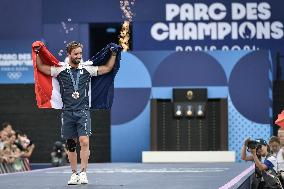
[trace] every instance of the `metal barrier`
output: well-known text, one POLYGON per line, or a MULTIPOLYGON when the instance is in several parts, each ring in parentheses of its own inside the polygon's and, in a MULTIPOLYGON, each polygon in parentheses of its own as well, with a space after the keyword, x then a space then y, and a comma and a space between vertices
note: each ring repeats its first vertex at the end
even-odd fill
POLYGON ((26 158, 22 159, 18 159, 14 161, 16 162, 10 163, 0 163, 0 174, 10 173, 19 172, 28 171, 32 169, 30 169, 29 160, 26 158))

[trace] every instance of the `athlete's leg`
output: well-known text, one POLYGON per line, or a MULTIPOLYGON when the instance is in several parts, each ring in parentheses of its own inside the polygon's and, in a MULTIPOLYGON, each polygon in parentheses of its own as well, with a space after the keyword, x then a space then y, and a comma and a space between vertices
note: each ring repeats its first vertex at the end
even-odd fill
POLYGON ((68 152, 68 157, 72 171, 73 172, 77 172, 77 156, 76 147, 77 143, 76 140, 78 139, 68 139, 66 143, 66 147, 68 152))
POLYGON ((88 184, 88 181, 86 171, 90 154, 89 145, 89 137, 91 134, 91 125, 90 112, 87 110, 81 110, 81 111, 77 113, 80 115, 80 118, 77 123, 77 132, 79 136, 79 141, 81 149, 80 152, 81 165, 80 180, 81 184, 88 184))
POLYGON ((91 134, 91 125, 90 112, 87 110, 82 110, 77 114, 81 117, 80 118, 77 123, 77 132, 79 136, 79 141, 81 149, 80 152, 81 166, 81 170, 86 171, 90 154, 89 145, 89 137, 91 134))
POLYGON ((69 181, 68 180, 68 185, 75 185, 80 184, 80 180, 79 176, 77 172, 77 157, 76 148, 78 140, 78 136, 76 124, 76 119, 73 118, 73 112, 71 111, 63 111, 62 116, 62 126, 61 130, 62 138, 66 140, 66 147, 68 152, 67 153, 71 168, 73 173, 72 174, 69 181))
POLYGON ((89 155, 90 157, 89 142, 89 136, 80 136, 79 139, 81 149, 80 152, 81 165, 81 169, 82 171, 86 171, 88 163, 89 155))
POLYGON ((72 174, 68 182, 68 185, 76 185, 81 184, 79 174, 77 172, 77 154, 76 149, 77 143, 77 139, 68 139, 66 142, 66 147, 68 152, 67 153, 70 164, 72 170, 72 174))
POLYGON ((81 165, 81 169, 80 176, 79 174, 81 184, 88 184, 88 180, 87 176, 86 171, 88 164, 88 160, 90 155, 89 144, 89 136, 80 136, 79 139, 80 144, 81 148, 80 153, 81 165))

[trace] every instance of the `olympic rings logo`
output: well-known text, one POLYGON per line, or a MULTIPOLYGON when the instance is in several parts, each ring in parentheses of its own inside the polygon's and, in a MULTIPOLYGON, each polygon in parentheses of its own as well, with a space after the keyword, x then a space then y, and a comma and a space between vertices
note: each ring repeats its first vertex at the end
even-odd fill
POLYGON ((22 77, 22 73, 20 72, 7 72, 7 77, 12 80, 17 80, 21 78, 22 77))

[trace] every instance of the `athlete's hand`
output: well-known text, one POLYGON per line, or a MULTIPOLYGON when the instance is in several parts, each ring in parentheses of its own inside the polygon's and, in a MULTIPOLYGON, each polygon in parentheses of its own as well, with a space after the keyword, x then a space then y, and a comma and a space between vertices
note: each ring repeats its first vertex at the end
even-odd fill
POLYGON ((117 53, 121 51, 122 50, 122 46, 118 45, 114 43, 109 44, 111 45, 110 50, 113 52, 117 53))
POLYGON ((41 47, 39 46, 35 46, 34 49, 35 53, 38 54, 41 47))

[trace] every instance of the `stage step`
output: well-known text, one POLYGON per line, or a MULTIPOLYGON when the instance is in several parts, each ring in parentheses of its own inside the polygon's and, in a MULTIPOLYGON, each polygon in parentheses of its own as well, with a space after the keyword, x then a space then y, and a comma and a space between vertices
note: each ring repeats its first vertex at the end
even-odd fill
POLYGON ((142 154, 142 162, 145 163, 176 163, 195 162, 211 162, 209 163, 216 162, 235 162, 235 151, 143 151, 142 154))

